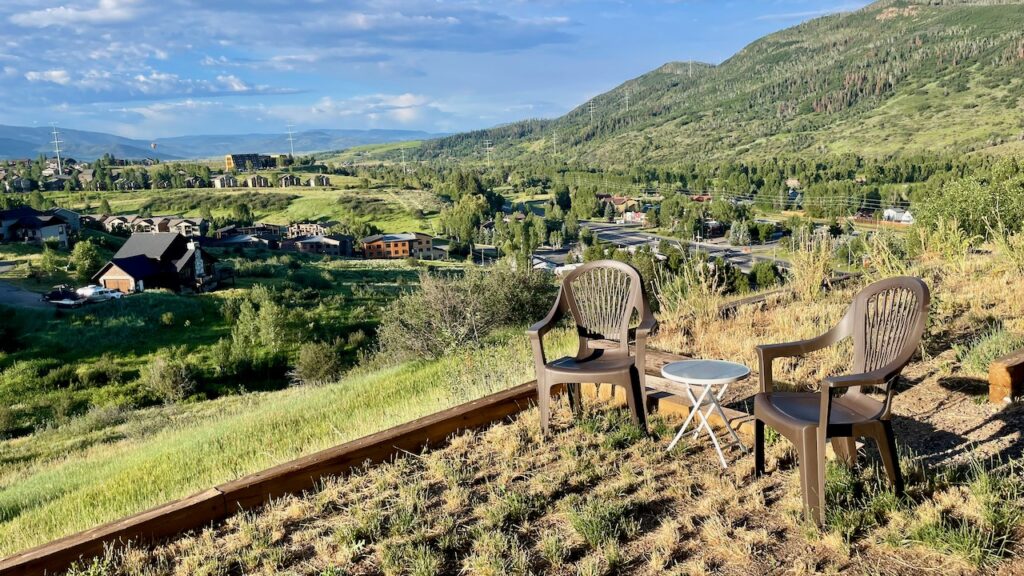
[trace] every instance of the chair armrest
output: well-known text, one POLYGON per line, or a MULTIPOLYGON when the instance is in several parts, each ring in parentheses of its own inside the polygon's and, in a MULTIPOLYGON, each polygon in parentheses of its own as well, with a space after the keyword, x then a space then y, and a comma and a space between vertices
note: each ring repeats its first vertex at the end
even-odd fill
POLYGON ((654 331, 658 325, 656 318, 652 315, 650 315, 642 320, 640 324, 635 328, 636 339, 645 338, 650 335, 650 333, 654 331))
POLYGON ((867 373, 832 376, 825 379, 826 386, 831 389, 839 389, 857 386, 880 386, 885 384, 892 379, 886 372, 879 370, 867 373))
POLYGON ((539 371, 546 363, 546 356, 543 344, 543 336, 564 316, 563 295, 562 290, 560 287, 555 303, 545 318, 531 326, 526 332, 531 341, 534 353, 536 365, 539 371))
POLYGON ((759 372, 761 392, 771 392, 773 387, 772 365, 775 358, 793 357, 802 355, 829 347, 842 340, 849 335, 851 327, 851 317, 848 312, 841 322, 827 332, 811 339, 784 343, 759 345, 755 347, 759 362, 759 372))

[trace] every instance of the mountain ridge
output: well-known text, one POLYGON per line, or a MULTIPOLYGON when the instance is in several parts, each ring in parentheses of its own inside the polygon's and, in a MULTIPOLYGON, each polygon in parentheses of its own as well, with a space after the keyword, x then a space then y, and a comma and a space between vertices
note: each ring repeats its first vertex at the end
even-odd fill
MULTIPOLYGON (((127 159, 152 158, 163 160, 178 160, 211 158, 231 153, 289 153, 288 134, 263 133, 187 135, 149 140, 129 138, 107 133, 58 127, 62 144, 62 154, 86 161, 108 154, 127 159)), ((349 148, 355 146, 437 137, 441 135, 423 131, 375 129, 364 130, 332 129, 302 130, 293 134, 296 154, 349 148)), ((36 127, 0 125, 0 159, 34 158, 40 154, 53 155, 53 127, 36 127)))
POLYGON ((491 141, 491 158, 546 161, 546 157, 592 165, 668 164, 681 162, 792 154, 853 153, 870 156, 932 152, 970 152, 1024 141, 1024 14, 1019 1, 914 2, 883 0, 854 11, 820 17, 757 39, 718 65, 672 61, 582 103, 559 118, 527 120, 496 128, 457 134, 423 144, 422 157, 449 155, 481 158, 483 142, 491 141))

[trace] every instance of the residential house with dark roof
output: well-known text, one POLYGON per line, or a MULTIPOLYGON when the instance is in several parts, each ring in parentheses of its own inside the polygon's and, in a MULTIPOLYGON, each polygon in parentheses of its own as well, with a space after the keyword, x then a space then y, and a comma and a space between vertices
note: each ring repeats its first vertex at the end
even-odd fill
POLYGON ((333 256, 352 256, 353 252, 354 238, 348 235, 336 234, 324 236, 313 236, 294 240, 294 245, 297 251, 305 253, 321 254, 333 256))
POLYGON ((302 183, 301 179, 297 176, 293 174, 282 174, 278 179, 278 186, 283 188, 286 187, 291 187, 300 186, 302 183))
POLYGON ((264 176, 258 174, 254 174, 245 178, 243 181, 244 186, 250 188, 265 188, 270 187, 270 181, 264 176))
POLYGON ((339 224, 337 221, 314 221, 310 222, 297 222, 288 226, 287 233, 287 238, 295 238, 313 236, 325 236, 330 234, 333 227, 339 224))
POLYGON ((212 179, 212 186, 219 189, 224 188, 234 188, 239 186, 238 181, 232 174, 227 174, 223 175, 217 176, 212 179))
POLYGON ((158 288, 170 289, 176 292, 185 291, 201 292, 211 290, 216 287, 218 277, 215 268, 216 259, 203 251, 196 241, 172 232, 156 233, 137 233, 132 235, 110 261, 93 277, 93 281, 107 288, 119 290, 126 293, 158 288))
POLYGON ((330 180, 328 176, 321 174, 317 174, 312 177, 306 181, 306 185, 310 187, 327 187, 331 185, 330 180))
POLYGON ((0 211, 0 240, 11 242, 22 242, 40 245, 46 242, 55 242, 64 248, 68 247, 68 241, 70 230, 68 223, 60 216, 51 212, 43 212, 27 206, 21 206, 8 210, 0 211))

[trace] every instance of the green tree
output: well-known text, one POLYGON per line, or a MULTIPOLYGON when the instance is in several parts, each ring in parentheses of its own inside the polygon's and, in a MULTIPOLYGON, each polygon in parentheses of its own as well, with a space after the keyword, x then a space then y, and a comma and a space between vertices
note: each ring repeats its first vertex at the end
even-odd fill
POLYGON ((48 244, 44 244, 43 253, 40 260, 40 267, 47 280, 52 279, 55 273, 64 266, 64 259, 58 254, 56 250, 48 244))
POLYGON ((112 209, 108 200, 105 197, 101 202, 99 208, 99 213, 105 215, 109 215, 113 213, 112 209))
POLYGON ((87 282, 103 266, 103 260, 96 246, 89 240, 84 240, 77 243, 73 249, 70 258, 70 263, 74 271, 76 279, 82 282, 87 282))

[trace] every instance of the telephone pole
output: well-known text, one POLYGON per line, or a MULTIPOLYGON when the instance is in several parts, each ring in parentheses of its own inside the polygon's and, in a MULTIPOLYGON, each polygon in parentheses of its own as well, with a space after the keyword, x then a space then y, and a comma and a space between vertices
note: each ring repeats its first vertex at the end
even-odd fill
POLYGON ((493 145, 492 140, 489 139, 484 141, 484 147, 486 154, 488 164, 492 163, 491 162, 491 153, 493 149, 493 145))
POLYGON ((591 100, 588 105, 591 123, 593 123, 594 119, 594 111, 595 105, 593 100, 591 100))
POLYGON ((289 124, 287 127, 288 139, 290 146, 290 157, 294 159, 294 140, 293 136, 294 130, 294 125, 289 124))
POLYGON ((62 175, 62 165, 60 144, 64 142, 59 138, 59 133, 57 129, 55 124, 52 124, 53 145, 54 145, 58 168, 58 175, 62 175))
POLYGON ((629 95, 628 91, 625 95, 625 110, 628 115, 629 112, 629 95))

